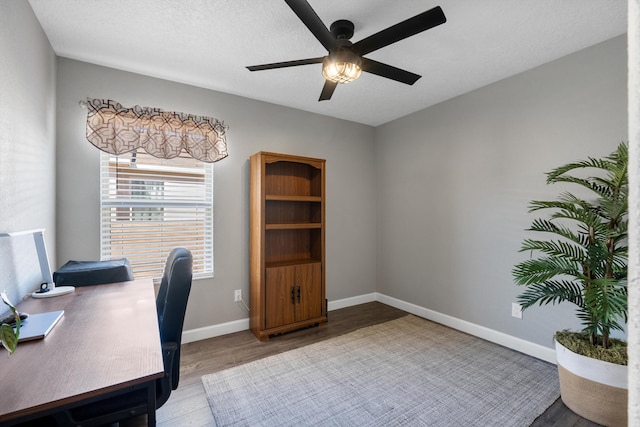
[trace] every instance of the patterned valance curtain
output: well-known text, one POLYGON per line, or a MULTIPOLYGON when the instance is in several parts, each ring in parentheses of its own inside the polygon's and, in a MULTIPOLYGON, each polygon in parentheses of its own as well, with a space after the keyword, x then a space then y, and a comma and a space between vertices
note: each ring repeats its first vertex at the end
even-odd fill
POLYGON ((177 112, 168 112, 155 108, 136 106, 127 109, 115 101, 102 99, 87 99, 88 112, 86 130, 87 140, 102 151, 117 155, 142 148, 155 157, 170 159, 178 156, 183 150, 196 159, 210 163, 218 161, 228 156, 225 131, 229 128, 224 123, 214 118, 177 112))

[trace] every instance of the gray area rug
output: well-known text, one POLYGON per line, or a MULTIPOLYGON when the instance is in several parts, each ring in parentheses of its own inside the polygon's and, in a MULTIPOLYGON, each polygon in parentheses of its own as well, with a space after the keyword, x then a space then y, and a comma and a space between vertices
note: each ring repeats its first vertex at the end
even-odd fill
POLYGON ((201 377, 214 418, 218 426, 518 426, 528 426, 559 397, 559 388, 556 366, 421 318, 410 315, 405 317, 355 331, 351 333, 201 377))

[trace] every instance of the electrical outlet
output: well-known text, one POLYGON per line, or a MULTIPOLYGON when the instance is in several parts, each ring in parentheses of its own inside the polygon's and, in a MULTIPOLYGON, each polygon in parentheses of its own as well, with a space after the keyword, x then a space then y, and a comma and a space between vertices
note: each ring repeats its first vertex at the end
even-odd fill
POLYGON ((239 290, 235 290, 234 295, 234 300, 235 302, 239 302, 242 301, 242 290, 238 289, 239 290))
POLYGON ((512 317, 519 318, 517 319, 521 319, 523 318, 522 309, 519 303, 512 303, 512 317))

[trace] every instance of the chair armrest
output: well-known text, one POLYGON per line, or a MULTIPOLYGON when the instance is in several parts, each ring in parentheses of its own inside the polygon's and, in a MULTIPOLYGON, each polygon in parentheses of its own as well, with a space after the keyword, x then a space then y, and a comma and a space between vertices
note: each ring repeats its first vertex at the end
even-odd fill
POLYGON ((177 389, 177 383, 174 387, 174 382, 178 383, 174 377, 174 365, 179 358, 175 358, 179 350, 177 343, 173 342, 166 342, 162 344, 163 359, 164 369, 164 377, 156 382, 156 409, 162 406, 170 396, 172 390, 177 389))
POLYGON ((170 369, 173 365, 173 363, 178 346, 176 342, 162 342, 163 361, 165 373, 167 373, 172 369, 170 369))

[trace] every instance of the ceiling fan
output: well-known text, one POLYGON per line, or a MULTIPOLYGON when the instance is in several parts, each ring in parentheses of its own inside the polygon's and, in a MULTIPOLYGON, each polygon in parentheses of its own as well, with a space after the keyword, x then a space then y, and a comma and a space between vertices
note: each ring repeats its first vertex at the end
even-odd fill
POLYGON ((320 63, 324 64, 322 71, 326 81, 318 101, 330 99, 338 83, 347 83, 358 78, 363 71, 410 85, 414 84, 421 76, 399 68, 369 59, 362 56, 369 53, 434 27, 446 23, 446 18, 440 6, 431 9, 378 32, 355 43, 349 40, 354 34, 354 24, 347 20, 339 20, 332 23, 329 30, 306 0, 285 0, 288 5, 313 34, 328 51, 328 55, 321 57, 273 63, 245 67, 251 71, 257 71, 320 63))

